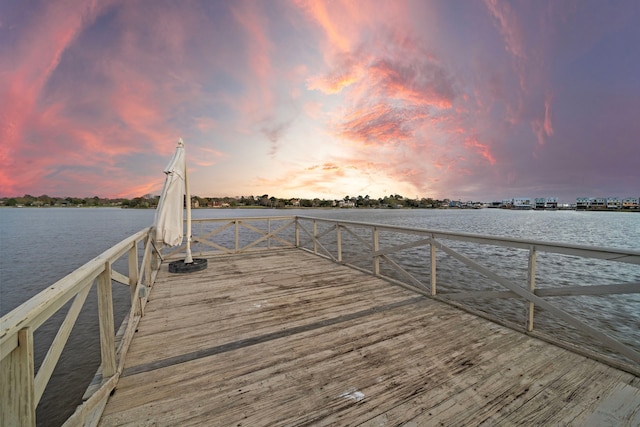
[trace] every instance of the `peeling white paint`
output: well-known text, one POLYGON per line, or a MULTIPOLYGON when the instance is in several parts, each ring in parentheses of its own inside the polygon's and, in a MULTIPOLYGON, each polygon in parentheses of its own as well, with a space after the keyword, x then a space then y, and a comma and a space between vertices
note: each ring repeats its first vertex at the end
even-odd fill
POLYGON ((255 308, 261 308, 268 305, 268 301, 262 300, 264 301, 256 302, 258 303, 254 303, 251 305, 255 308))
POLYGON ((338 397, 346 398, 352 400, 356 402, 362 401, 365 397, 364 393, 361 392, 355 388, 350 388, 349 390, 344 393, 343 393, 338 397))

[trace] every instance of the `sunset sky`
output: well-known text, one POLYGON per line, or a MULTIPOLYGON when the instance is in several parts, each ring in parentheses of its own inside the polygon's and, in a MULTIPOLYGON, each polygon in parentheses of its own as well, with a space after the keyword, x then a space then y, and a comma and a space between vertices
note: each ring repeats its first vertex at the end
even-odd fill
POLYGON ((513 197, 556 197, 569 202, 579 196, 640 197, 640 1, 371 0, 353 1, 266 0, 262 1, 166 1, 0 0, 0 197, 25 195, 127 197, 161 193, 165 168, 180 137, 185 140, 192 194, 203 196, 254 196, 341 198, 350 195, 426 197, 490 201, 513 197))

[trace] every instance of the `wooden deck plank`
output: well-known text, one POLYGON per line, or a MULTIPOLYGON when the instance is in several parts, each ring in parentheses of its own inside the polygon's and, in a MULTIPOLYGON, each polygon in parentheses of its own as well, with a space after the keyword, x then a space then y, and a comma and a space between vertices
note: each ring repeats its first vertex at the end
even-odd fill
MULTIPOLYGON (((283 322, 289 327, 294 327, 308 322, 311 317, 318 320, 354 312, 373 305, 398 301, 407 297, 408 293, 378 282, 374 286, 367 275, 358 280, 345 280, 343 272, 341 281, 331 277, 331 285, 320 285, 294 292, 274 288, 254 279, 248 283, 225 290, 204 282, 191 283, 183 278, 183 287, 190 286, 198 298, 192 301, 190 306, 175 306, 169 302, 163 303, 165 298, 152 297, 155 305, 170 306, 173 310, 147 311, 146 322, 139 326, 140 337, 133 343, 129 351, 129 360, 144 357, 150 360, 157 357, 165 358, 252 336, 265 334, 282 327, 283 322), (180 344, 170 347, 157 348, 158 340, 180 344), (214 320, 217 324, 216 334, 212 335, 204 325, 210 325, 214 320), (213 305, 211 300, 224 302, 213 305), (246 299, 241 298, 243 294, 249 295, 246 299)), ((306 272, 301 278, 308 281, 310 276, 306 272)))
POLYGON ((613 396, 600 410, 598 421, 610 416, 611 408, 624 407, 632 420, 635 394, 624 388, 638 386, 638 378, 513 331, 351 269, 301 251, 283 250, 267 253, 210 259, 207 271, 177 278, 164 271, 158 275, 147 309, 131 347, 123 375, 103 414, 101 425, 399 425, 429 425, 534 424, 551 419, 566 424, 588 421, 602 399, 613 396))

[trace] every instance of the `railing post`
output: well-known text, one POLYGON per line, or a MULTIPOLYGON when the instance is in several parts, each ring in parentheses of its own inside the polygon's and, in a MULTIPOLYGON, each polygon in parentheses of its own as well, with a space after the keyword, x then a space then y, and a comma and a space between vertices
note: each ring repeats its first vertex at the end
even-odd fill
POLYGON ((131 304, 135 304, 136 298, 137 296, 135 292, 139 276, 138 257, 138 244, 134 241, 132 246, 128 252, 128 264, 129 284, 130 288, 131 304))
POLYGON ((116 370, 115 336, 112 292, 111 271, 110 263, 106 261, 104 270, 98 277, 97 291, 98 295, 99 322, 100 330, 101 355, 102 361, 101 365, 103 378, 108 378, 115 374, 116 370))
POLYGON ((33 331, 29 326, 18 331, 18 346, 0 362, 0 397, 0 426, 36 426, 35 405, 34 366, 33 331))
MULTIPOLYGON (((200 222, 199 223, 199 232, 198 236, 202 236, 204 235, 203 230, 203 226, 204 222, 202 221, 200 222)), ((203 246, 201 241, 198 241, 199 255, 202 256, 202 250, 203 246)))
POLYGON ((300 246, 300 226, 299 222, 301 220, 297 217, 295 217, 295 246, 298 247, 300 246))
POLYGON ((313 220, 313 240, 314 254, 317 254, 317 221, 315 220, 313 220))
MULTIPOLYGON (((144 265, 142 267, 144 271, 144 285, 150 288, 151 284, 151 274, 152 270, 151 263, 151 254, 152 250, 151 237, 146 241, 145 252, 148 252, 145 257, 143 257, 144 261, 144 265)), ((139 295, 136 296, 139 297, 139 295)))
POLYGON ((338 262, 342 262, 342 248, 341 229, 341 225, 337 224, 336 230, 337 234, 337 256, 338 262))
MULTIPOLYGON (((268 235, 272 234, 271 233, 271 218, 268 218, 267 223, 268 221, 268 235)), ((270 249, 271 249, 271 238, 270 236, 267 240, 267 248, 270 249)))
POLYGON ((158 253, 152 246, 151 253, 151 272, 158 270, 160 266, 161 262, 159 255, 158 257, 158 253))
POLYGON ((434 296, 436 295, 436 252, 435 239, 433 235, 431 235, 430 252, 430 259, 431 273, 430 277, 431 287, 431 295, 434 296))
POLYGON ((236 220, 234 220, 235 226, 235 253, 238 253, 239 251, 239 222, 236 218, 236 220))
MULTIPOLYGON (((529 291, 533 293, 535 289, 536 264, 537 252, 535 246, 531 246, 529 255, 528 264, 528 279, 529 291)), ((534 311, 535 307, 533 302, 529 302, 528 309, 527 329, 529 332, 533 331, 534 325, 534 311)))
POLYGON ((379 251, 379 231, 377 227, 373 227, 373 271, 374 275, 379 275, 380 273, 380 269, 379 256, 375 254, 379 251))

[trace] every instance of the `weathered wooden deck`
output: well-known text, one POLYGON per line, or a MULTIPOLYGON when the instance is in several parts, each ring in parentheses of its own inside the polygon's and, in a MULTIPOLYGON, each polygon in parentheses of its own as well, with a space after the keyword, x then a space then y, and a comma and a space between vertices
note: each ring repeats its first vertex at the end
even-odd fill
POLYGON ((376 278, 299 250, 278 251, 212 258, 206 271, 189 275, 169 275, 166 264, 161 269, 128 354, 123 374, 105 409, 100 425, 222 425, 226 426, 311 425, 640 425, 640 378, 497 325, 376 278))

